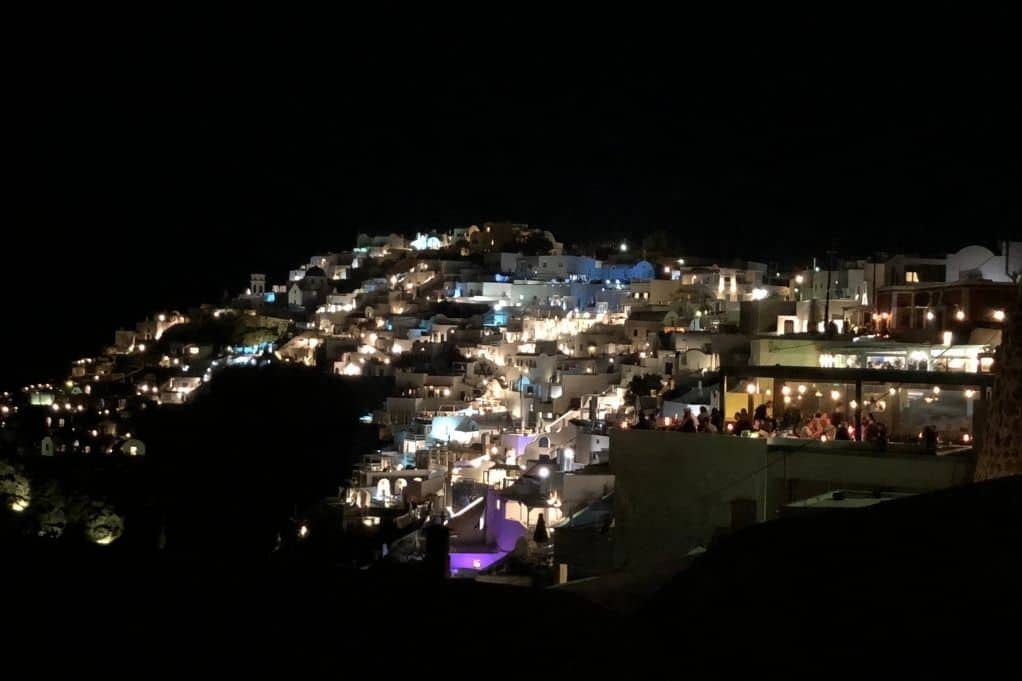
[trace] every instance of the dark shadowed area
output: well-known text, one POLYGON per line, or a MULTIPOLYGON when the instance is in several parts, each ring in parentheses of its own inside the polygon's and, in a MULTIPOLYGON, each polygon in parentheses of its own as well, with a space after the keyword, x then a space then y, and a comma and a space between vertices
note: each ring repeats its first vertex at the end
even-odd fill
MULTIPOLYGON (((435 6, 414 10, 385 3, 296 24, 274 14, 272 31, 258 27, 250 9, 196 19, 162 8, 14 9, 8 23, 5 156, 9 170, 0 269, 5 304, 0 346, 0 391, 67 376, 71 359, 100 355, 116 331, 157 312, 220 302, 245 289, 253 272, 278 285, 312 254, 352 249, 359 234, 407 233, 505 220, 550 229, 571 253, 620 256, 618 241, 657 243, 678 256, 769 263, 793 272, 827 253, 944 255, 965 245, 1020 238, 1016 22, 946 2, 923 8, 724 9, 719 17, 668 8, 629 21, 593 5, 525 15, 518 7, 477 7, 448 18, 435 6)), ((850 510, 765 522, 716 541, 665 587, 617 610, 614 577, 544 590, 433 576, 435 545, 421 562, 356 569, 352 556, 382 553, 385 535, 358 534, 324 511, 360 456, 380 448, 380 428, 359 421, 395 393, 394 378, 344 377, 281 362, 221 371, 185 407, 168 404, 131 415, 146 456, 87 454, 50 457, 6 454, 0 460, 3 483, 32 492, 32 503, 0 508, 0 649, 10 659, 79 664, 138 658, 136 677, 186 662, 190 678, 207 671, 205 653, 258 666, 330 659, 332 676, 355 675, 362 664, 376 677, 481 677, 503 669, 521 676, 556 677, 545 658, 625 676, 677 676, 704 664, 783 662, 789 675, 826 674, 833 668, 805 663, 816 652, 839 652, 842 661, 891 651, 932 661, 962 649, 974 660, 1017 643, 1022 567, 1022 480, 996 480, 850 510), (96 542, 112 507, 124 517, 120 535, 96 542)), ((173 344, 257 345, 271 332, 209 313, 171 329, 147 351, 155 357, 173 344)), ((453 340, 428 355, 406 352, 388 365, 445 374, 464 359, 453 340)), ((431 301, 427 289, 422 318, 486 313, 490 306, 431 301)), ((630 401, 661 389, 661 375, 640 372, 628 387, 630 401)), ((10 419, 59 417, 60 404, 34 403, 10 419)), ((390 273, 369 262, 340 288, 390 273)), ((545 252, 547 239, 535 233, 519 244, 524 252, 545 252)))

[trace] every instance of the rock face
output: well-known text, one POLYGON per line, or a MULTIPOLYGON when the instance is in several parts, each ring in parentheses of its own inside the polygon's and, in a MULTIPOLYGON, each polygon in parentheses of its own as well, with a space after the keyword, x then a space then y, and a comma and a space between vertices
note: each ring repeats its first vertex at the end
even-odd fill
POLYGON ((975 475, 977 481, 1022 474, 1022 282, 1020 282, 1018 300, 1005 324, 1004 334, 996 359, 996 375, 985 436, 980 448, 975 475))

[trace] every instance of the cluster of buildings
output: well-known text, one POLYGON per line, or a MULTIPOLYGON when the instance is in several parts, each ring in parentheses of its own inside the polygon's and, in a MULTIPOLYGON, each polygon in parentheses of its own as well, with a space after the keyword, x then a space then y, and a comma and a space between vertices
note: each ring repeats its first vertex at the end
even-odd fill
MULTIPOLYGON (((800 508, 830 508, 848 498, 862 504, 958 484, 971 478, 972 442, 980 433, 1003 326, 1019 294, 1022 242, 970 247, 936 258, 900 254, 848 259, 823 258, 804 263, 721 262, 684 253, 650 253, 626 241, 605 244, 588 254, 560 243, 547 231, 507 222, 413 235, 360 236, 353 250, 315 254, 279 283, 253 273, 245 291, 225 307, 162 315, 120 333, 106 355, 76 364, 66 386, 29 386, 19 401, 6 395, 3 413, 31 404, 47 409, 42 454, 96 448, 142 454, 145 446, 124 425, 138 409, 186 402, 221 366, 271 361, 307 364, 348 381, 374 376, 390 382, 390 395, 363 421, 377 425, 387 448, 366 453, 336 497, 324 501, 335 522, 379 547, 367 560, 415 562, 437 549, 429 528, 445 527, 443 571, 460 576, 515 579, 546 574, 561 582, 628 569, 675 565, 722 534, 800 508), (232 344, 158 343, 175 323, 209 317, 242 320, 244 340, 232 344), (830 429, 809 427, 826 414, 830 429)), ((301 523, 298 538, 312 541, 317 527, 301 523)))
POLYGON ((378 425, 389 448, 368 454, 332 504, 347 530, 380 539, 372 559, 415 560, 427 549, 421 522, 449 528, 448 565, 451 574, 479 576, 544 566, 561 581, 688 555, 722 532, 780 515, 829 494, 876 503, 895 496, 959 484, 970 478, 972 441, 980 434, 1001 331, 1018 295, 1022 243, 1002 243, 994 250, 972 245, 942 257, 888 256, 816 260, 798 267, 756 262, 721 262, 680 253, 645 253, 625 242, 604 245, 601 256, 566 250, 551 234, 518 225, 489 224, 466 231, 372 238, 351 253, 318 255, 290 274, 289 301, 298 307, 300 291, 317 291, 313 299, 300 299, 307 327, 281 350, 325 343, 321 359, 337 376, 390 376, 393 392, 365 421, 378 425), (330 282, 351 280, 353 263, 375 270, 355 284, 330 288, 330 282), (808 427, 823 414, 828 428, 808 427))

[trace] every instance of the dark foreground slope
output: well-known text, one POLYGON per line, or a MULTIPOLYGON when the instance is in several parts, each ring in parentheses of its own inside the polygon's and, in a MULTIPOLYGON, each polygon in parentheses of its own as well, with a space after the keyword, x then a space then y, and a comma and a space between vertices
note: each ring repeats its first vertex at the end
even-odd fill
POLYGON ((1018 634, 1017 612, 1022 602, 1022 477, 987 482, 880 504, 866 509, 830 512, 754 526, 723 541, 661 591, 645 608, 643 620, 672 622, 670 629, 679 639, 722 646, 741 642, 780 647, 813 645, 828 648, 868 650, 874 645, 908 652, 913 645, 956 647, 967 642, 991 642, 1018 634))
POLYGON ((1022 592, 1019 531, 1022 479, 1005 479, 882 504, 867 510, 831 513, 764 524, 733 535, 705 554, 632 617, 617 616, 570 593, 427 579, 423 574, 351 571, 300 560, 229 561, 205 559, 173 559, 82 544, 13 538, 4 544, 1 577, 4 611, 0 632, 6 649, 39 656, 61 651, 57 661, 64 665, 107 655, 141 663, 216 659, 247 668, 269 662, 320 660, 372 670, 378 663, 391 670, 505 669, 555 658, 582 668, 623 663, 699 665, 714 662, 796 667, 807 654, 838 652, 872 659, 890 653, 931 664, 947 656, 968 656, 975 647, 1004 654, 1003 642, 1017 636, 1017 614, 1022 592))

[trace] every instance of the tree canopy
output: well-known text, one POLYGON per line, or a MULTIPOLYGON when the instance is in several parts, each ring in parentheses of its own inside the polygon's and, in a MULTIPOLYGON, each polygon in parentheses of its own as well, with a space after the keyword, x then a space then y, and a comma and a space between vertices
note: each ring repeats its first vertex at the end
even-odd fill
POLYGON ((657 393, 663 388, 660 376, 656 374, 649 373, 644 375, 637 375, 633 376, 628 385, 628 393, 632 400, 639 396, 648 396, 652 393, 657 393))

